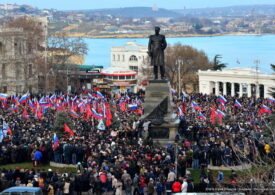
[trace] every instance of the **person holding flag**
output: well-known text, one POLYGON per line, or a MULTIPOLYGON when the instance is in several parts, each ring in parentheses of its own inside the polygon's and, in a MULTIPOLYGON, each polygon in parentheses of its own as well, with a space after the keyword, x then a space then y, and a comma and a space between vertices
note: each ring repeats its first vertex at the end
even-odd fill
POLYGON ((241 108, 242 106, 237 99, 236 99, 234 103, 234 106, 238 108, 241 108))
POLYGON ((3 122, 3 131, 4 131, 8 132, 6 133, 12 136, 13 134, 7 123, 4 121, 3 122))
POLYGON ((70 134, 70 136, 75 136, 74 132, 72 131, 66 123, 64 123, 64 131, 70 134))

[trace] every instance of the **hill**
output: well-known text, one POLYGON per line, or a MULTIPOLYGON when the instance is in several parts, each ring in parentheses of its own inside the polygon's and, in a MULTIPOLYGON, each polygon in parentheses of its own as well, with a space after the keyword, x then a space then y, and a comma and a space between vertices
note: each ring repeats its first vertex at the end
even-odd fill
POLYGON ((246 6, 234 6, 224 7, 208 8, 188 9, 184 9, 172 10, 186 17, 221 17, 219 16, 228 17, 234 17, 252 15, 275 15, 275 5, 248 5, 250 6, 244 5, 246 6))
POLYGON ((87 14, 102 15, 110 15, 118 17, 129 17, 133 18, 152 17, 156 18, 167 17, 172 18, 181 17, 181 14, 177 12, 174 11, 161 8, 154 10, 150 7, 127 7, 123 8, 118 8, 106 9, 86 10, 72 10, 71 12, 83 13, 87 14))

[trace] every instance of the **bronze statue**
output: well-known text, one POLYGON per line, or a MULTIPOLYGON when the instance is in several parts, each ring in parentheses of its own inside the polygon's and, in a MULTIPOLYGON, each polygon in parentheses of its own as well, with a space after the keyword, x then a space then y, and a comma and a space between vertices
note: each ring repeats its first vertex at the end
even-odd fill
POLYGON ((155 27, 155 35, 150 35, 149 39, 148 48, 148 55, 150 56, 151 60, 151 65, 154 66, 154 71, 155 79, 158 79, 158 67, 160 67, 160 69, 161 79, 165 79, 165 72, 164 53, 165 48, 166 50, 167 45, 166 40, 164 35, 159 34, 160 30, 160 27, 155 27))

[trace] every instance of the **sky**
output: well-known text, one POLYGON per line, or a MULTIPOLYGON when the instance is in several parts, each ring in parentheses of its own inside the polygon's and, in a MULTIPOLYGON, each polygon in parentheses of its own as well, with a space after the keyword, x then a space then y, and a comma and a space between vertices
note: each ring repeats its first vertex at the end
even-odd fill
POLYGON ((5 4, 7 3, 12 4, 16 3, 17 4, 27 4, 42 9, 46 8, 48 9, 69 10, 90 9, 111 8, 128 7, 143 6, 150 7, 154 5, 154 4, 161 8, 173 9, 194 8, 217 7, 229 6, 236 5, 246 5, 269 4, 275 4, 275 0, 0 0, 0 4, 5 4))

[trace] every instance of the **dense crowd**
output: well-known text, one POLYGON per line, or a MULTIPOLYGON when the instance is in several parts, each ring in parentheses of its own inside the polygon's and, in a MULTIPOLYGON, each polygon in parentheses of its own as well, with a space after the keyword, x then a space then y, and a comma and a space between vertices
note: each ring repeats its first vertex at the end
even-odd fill
MULTIPOLYGON (((50 97, 44 101, 53 104, 43 111, 43 116, 38 118, 27 102, 18 106, 18 111, 14 112, 13 98, 9 98, 4 104, 2 100, 1 118, 2 122, 8 125, 11 133, 2 131, 2 139, 0 136, 0 164, 27 162, 33 162, 34 166, 42 164, 47 164, 51 161, 58 163, 71 164, 77 165, 77 174, 68 173, 64 174, 50 170, 41 170, 21 169, 9 170, 5 169, 1 170, 0 191, 11 186, 37 186, 42 188, 45 194, 68 194, 86 192, 91 189, 94 193, 99 194, 112 191, 118 195, 123 191, 127 194, 144 194, 144 190, 149 194, 159 194, 177 192, 191 192, 196 191, 205 192, 206 188, 223 183, 224 177, 223 173, 219 172, 218 177, 214 177, 213 172, 207 168, 211 166, 229 166, 238 165, 242 162, 249 163, 258 155, 272 157, 274 153, 273 140, 265 134, 267 125, 270 121, 269 112, 261 112, 263 106, 268 107, 272 113, 275 109, 273 100, 249 98, 245 97, 239 98, 226 96, 226 102, 221 103, 219 97, 211 95, 193 94, 178 97, 174 95, 174 110, 180 119, 178 131, 176 138, 177 144, 170 143, 166 146, 162 146, 153 142, 150 132, 150 121, 140 121, 143 98, 143 93, 136 94, 117 94, 112 97, 107 94, 103 97, 77 96, 56 96, 52 102, 50 97), (63 136, 58 136, 58 142, 54 147, 54 131, 58 103, 69 97, 72 101, 63 106, 64 111, 70 112, 73 107, 73 111, 79 114, 79 117, 70 116, 74 136, 67 133, 63 136), (188 168, 201 169, 199 186, 194 184, 188 168), (87 111, 80 109, 84 101, 98 113, 86 118, 87 111), (106 116, 105 107, 111 108, 111 119, 106 116), (97 127, 104 120, 104 129, 97 127), (236 106, 235 100, 239 101, 240 105, 236 106), (111 124, 107 124, 106 120, 111 120, 111 124), (206 118, 200 117, 202 113, 206 118), (131 109, 133 105, 138 107, 131 109), (25 112, 29 113, 27 118, 25 112), (97 118, 99 113, 101 119, 97 118), (73 106, 75 101, 77 106, 73 106)), ((237 183, 237 174, 233 171, 230 178, 232 182, 237 183)), ((30 100, 36 97, 29 97, 30 100)))

